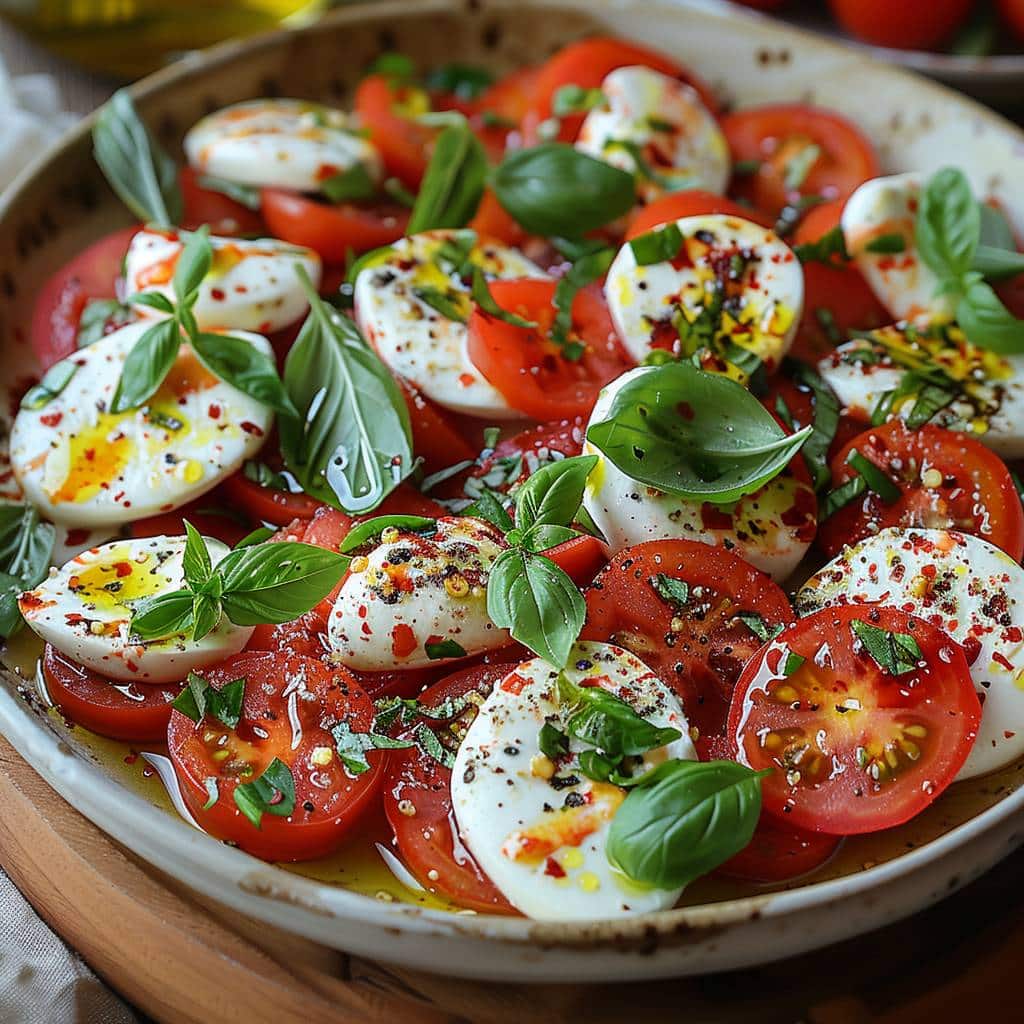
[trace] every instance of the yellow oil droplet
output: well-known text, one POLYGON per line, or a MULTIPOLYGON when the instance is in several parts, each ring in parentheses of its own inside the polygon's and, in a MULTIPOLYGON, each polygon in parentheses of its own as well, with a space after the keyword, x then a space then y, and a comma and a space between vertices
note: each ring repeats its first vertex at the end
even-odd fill
POLYGON ((191 484, 199 482, 202 478, 204 473, 202 464, 195 460, 187 460, 182 474, 184 481, 191 484))
POLYGON ((561 865, 567 869, 576 869, 582 867, 584 860, 583 852, 576 848, 572 848, 565 851, 561 858, 561 865))
POLYGON ((166 584, 166 577, 158 572, 153 572, 154 556, 150 551, 146 553, 144 560, 132 552, 129 544, 113 547, 102 560, 91 563, 72 576, 72 585, 79 599, 84 603, 92 604, 98 609, 112 609, 158 593, 166 584))
POLYGON ((600 880, 593 872, 584 872, 579 877, 579 885, 582 890, 586 892, 596 892, 600 887, 600 880))

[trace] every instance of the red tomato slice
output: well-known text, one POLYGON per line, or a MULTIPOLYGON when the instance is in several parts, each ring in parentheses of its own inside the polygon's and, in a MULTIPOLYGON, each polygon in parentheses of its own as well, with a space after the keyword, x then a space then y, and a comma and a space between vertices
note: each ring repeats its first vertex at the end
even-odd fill
POLYGON ((37 295, 31 326, 31 341, 34 352, 44 370, 77 350, 78 327, 82 312, 89 298, 115 298, 117 282, 121 275, 122 263, 132 237, 139 231, 138 225, 113 232, 86 248, 48 279, 37 295))
POLYGON ((834 15, 844 29, 862 41, 879 46, 907 49, 930 49, 938 46, 953 35, 975 6, 972 0, 903 0, 895 4, 888 0, 828 0, 834 15))
MULTIPOLYGON (((490 86, 471 106, 470 125, 484 144, 493 163, 499 162, 511 142, 519 142, 519 127, 532 102, 540 68, 527 67, 512 72, 490 86)), ((488 203, 487 192, 483 204, 488 203)), ((492 196, 493 206, 498 205, 492 196)))
MULTIPOLYGON (((608 73, 620 67, 642 65, 679 79, 693 87, 697 91, 706 107, 713 113, 718 113, 718 102, 709 86, 694 74, 666 56, 641 45, 610 37, 596 36, 569 45, 561 49, 542 66, 535 81, 533 97, 523 123, 524 134, 530 143, 536 140, 537 126, 552 115, 552 105, 556 92, 565 85, 575 85, 585 88, 599 88, 608 73)), ((561 118, 558 139, 569 143, 577 137, 584 118, 581 113, 561 118)))
POLYGON ((556 311, 552 304, 557 284, 537 278, 492 282, 489 290, 500 307, 536 322, 537 328, 523 328, 506 323, 476 307, 470 319, 467 349, 470 360, 487 380, 518 410, 540 421, 563 416, 586 416, 591 411, 601 388, 632 365, 620 345, 600 288, 595 285, 580 290, 573 301, 571 338, 586 346, 582 358, 575 361, 564 358, 558 345, 549 339, 556 311))
POLYGON ((838 837, 804 830, 763 813, 749 845, 717 868, 715 874, 760 883, 777 883, 806 875, 820 867, 833 856, 842 840, 838 837))
POLYGON ((349 203, 332 205, 312 199, 295 192, 266 188, 261 191, 261 210, 268 229, 274 237, 315 250, 326 263, 341 264, 352 254, 359 254, 394 242, 405 233, 409 210, 389 202, 366 206, 349 203))
POLYGON ((1007 466, 988 447, 969 437, 929 423, 912 431, 899 419, 856 435, 832 460, 833 487, 838 487, 856 475, 856 470, 846 460, 855 449, 883 471, 897 487, 901 496, 890 505, 872 490, 839 510, 819 526, 818 545, 831 558, 846 546, 888 527, 951 529, 977 536, 999 547, 1019 563, 1024 555, 1024 510, 1007 466))
POLYGON ((207 716, 197 723, 175 710, 168 729, 168 749, 186 803, 198 822, 214 836, 233 842, 246 851, 265 860, 288 861, 312 859, 333 852, 378 794, 383 772, 383 754, 369 751, 370 770, 354 777, 348 773, 336 755, 324 764, 310 760, 317 748, 335 749, 331 728, 344 721, 356 732, 369 732, 374 716, 373 703, 343 668, 332 669, 315 660, 277 653, 255 652, 234 656, 203 675, 217 689, 238 678, 246 679, 241 721, 234 730, 207 716), (258 829, 240 812, 233 798, 237 785, 258 778, 276 757, 289 766, 296 786, 295 810, 287 817, 265 813, 258 829), (218 798, 211 808, 203 810, 210 796, 204 780, 212 778, 217 782, 218 798), (288 699, 289 688, 301 685, 302 699, 288 699))
POLYGON ((211 494, 178 509, 132 522, 129 528, 131 537, 136 538, 183 535, 185 531, 184 520, 188 520, 201 534, 214 538, 231 547, 252 531, 252 527, 232 517, 229 505, 221 515, 216 510, 218 503, 216 497, 211 494), (206 508, 210 511, 199 511, 206 508))
MULTIPOLYGON (((836 260, 831 265, 812 260, 803 264, 804 280, 804 309, 791 355, 812 363, 834 350, 839 342, 845 340, 851 330, 870 330, 887 324, 892 320, 853 263, 836 260)), ((817 242, 839 225, 844 201, 836 200, 811 208, 793 233, 793 245, 817 242)))
POLYGON ((736 685, 727 725, 742 762, 757 770, 772 769, 762 780, 763 805, 768 812, 800 828, 837 835, 872 832, 904 823, 924 809, 950 784, 967 757, 977 733, 981 710, 962 648, 940 630, 897 609, 873 605, 850 605, 812 613, 785 630, 749 662, 736 685), (895 675, 880 667, 853 631, 855 623, 914 638, 921 653, 917 667, 895 675))
POLYGON ((171 704, 181 690, 181 684, 160 685, 114 682, 72 661, 47 644, 42 659, 43 675, 50 698, 71 724, 83 727, 99 735, 130 742, 155 742, 164 740, 171 711, 171 704))
POLYGON ((265 522, 280 527, 288 526, 295 519, 310 520, 323 503, 304 493, 295 493, 259 484, 247 477, 243 471, 238 471, 220 484, 220 490, 229 508, 237 509, 256 522, 265 522))
POLYGON ((525 231, 500 204, 493 190, 485 189, 480 204, 468 227, 477 232, 481 239, 488 240, 519 248, 528 237, 525 231))
POLYGON ((376 74, 365 77, 357 88, 354 101, 355 110, 361 124, 369 133, 371 140, 380 152, 388 173, 397 177, 410 189, 416 190, 425 171, 437 131, 402 115, 400 109, 402 103, 414 97, 415 87, 398 84, 383 75, 376 74))
POLYGON ((698 749, 705 753, 712 738, 723 732, 732 691, 746 662, 764 643, 758 630, 771 631, 795 619, 786 594, 766 575, 726 550, 688 539, 648 542, 619 551, 586 592, 587 616, 581 639, 613 642, 635 653, 680 696, 690 725, 697 729, 698 749), (657 590, 659 575, 686 586, 689 596, 685 604, 677 603, 657 590), (742 614, 754 615, 755 629, 737 617, 742 614))
POLYGON ((608 562, 603 545, 594 536, 581 536, 569 540, 543 553, 563 569, 579 587, 588 586, 597 574, 608 562))
POLYGON ((851 122, 831 111, 799 104, 781 104, 743 110, 726 116, 722 123, 734 161, 759 161, 758 171, 735 180, 733 190, 767 213, 777 215, 787 204, 804 196, 821 196, 828 200, 846 198, 863 182, 880 174, 880 166, 871 143, 851 122), (797 174, 800 183, 793 188, 787 182, 804 160, 808 163, 806 174, 797 174), (817 156, 810 147, 818 147, 817 156))
POLYGON ((646 206, 638 208, 630 221, 625 240, 628 241, 646 233, 661 225, 686 217, 713 214, 723 214, 748 220, 768 228, 773 228, 774 219, 749 206, 745 206, 718 194, 696 189, 666 194, 646 206))
POLYGON ((413 437, 413 447, 415 455, 424 459, 424 472, 431 474, 462 461, 475 459, 477 453, 453 422, 448 413, 425 397, 410 383, 400 380, 399 384, 409 412, 413 437))
POLYGON ((219 192, 204 188, 199 182, 200 175, 194 168, 187 166, 181 169, 179 178, 184 200, 183 228, 193 230, 205 224, 209 225, 211 233, 218 236, 239 236, 265 233, 264 223, 259 213, 219 192))
MULTIPOLYGON (((393 751, 384 788, 385 812, 395 836, 401 858, 425 888, 449 898, 459 906, 485 913, 514 914, 514 910, 476 863, 457 835, 451 796, 451 771, 417 748, 393 751)), ((422 694, 420 700, 424 707, 436 707, 450 697, 457 698, 473 691, 486 698, 493 686, 508 674, 509 665, 467 668, 448 676, 422 694)), ((444 741, 446 734, 453 748, 469 723, 457 719, 454 723, 428 722, 444 741)))

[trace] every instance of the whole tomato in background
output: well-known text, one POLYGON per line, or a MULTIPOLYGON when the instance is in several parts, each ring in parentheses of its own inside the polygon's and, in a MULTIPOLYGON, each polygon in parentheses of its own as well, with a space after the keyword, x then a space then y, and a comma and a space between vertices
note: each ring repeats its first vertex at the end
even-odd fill
MULTIPOLYGON (((963 24, 974 6, 972 0, 864 0, 829 0, 831 10, 843 29, 858 39, 874 45, 903 49, 931 49, 945 42, 963 24)), ((1002 5, 1015 7, 1022 14, 1020 23, 1024 26, 1024 2, 1002 5)))

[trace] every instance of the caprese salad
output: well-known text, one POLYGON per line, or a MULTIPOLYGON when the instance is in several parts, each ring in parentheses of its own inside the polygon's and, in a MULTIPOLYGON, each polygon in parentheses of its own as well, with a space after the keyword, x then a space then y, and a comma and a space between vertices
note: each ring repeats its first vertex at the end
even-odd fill
POLYGON ((846 837, 899 827, 929 806, 956 780, 994 771, 1024 757, 1024 511, 1009 460, 1024 456, 1024 325, 1017 282, 1024 267, 1008 217, 953 165, 932 174, 885 175, 870 140, 840 114, 798 103, 724 111, 709 88, 670 56, 598 36, 503 77, 457 63, 427 72, 400 55, 382 56, 360 82, 351 112, 300 99, 256 99, 209 112, 185 135, 183 168, 155 142, 124 92, 102 109, 93 131, 97 163, 139 223, 96 242, 55 275, 39 294, 31 338, 42 379, 21 387, 9 432, 0 515, 0 635, 9 640, 23 625, 40 639, 38 689, 72 726, 169 756, 182 810, 209 835, 272 862, 324 858, 386 819, 385 859, 403 878, 466 911, 584 920, 670 908, 693 880, 713 872, 760 884, 813 872, 846 837))

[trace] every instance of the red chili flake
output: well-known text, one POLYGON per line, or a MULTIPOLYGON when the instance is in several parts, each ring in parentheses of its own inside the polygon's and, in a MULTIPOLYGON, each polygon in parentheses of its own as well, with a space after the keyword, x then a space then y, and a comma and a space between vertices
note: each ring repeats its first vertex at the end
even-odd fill
POLYGON ((993 652, 991 659, 1008 671, 1013 673, 1014 669, 1013 664, 1004 656, 998 652, 993 652))
POLYGON ((372 630, 367 622, 363 622, 361 628, 362 634, 368 636, 372 635, 372 630))
POLYGON ((257 425, 249 421, 244 421, 239 425, 243 431, 254 436, 261 437, 264 435, 264 431, 257 425))
POLYGON ((517 673, 511 673, 501 684, 501 689, 514 695, 519 695, 528 683, 527 679, 517 673))
POLYGON ((930 579, 934 579, 937 573, 936 565, 932 564, 922 565, 921 572, 922 575, 930 579))
POLYGON ((235 292, 239 294, 248 294, 248 288, 243 284, 238 284, 234 286, 235 292))
POLYGON ((459 374, 459 384, 465 387, 469 387, 475 383, 475 378, 472 374, 466 373, 459 374))
POLYGON ((410 626, 404 623, 400 623, 395 625, 391 632, 392 640, 392 652, 395 657, 403 658, 411 655, 417 648, 416 636, 410 626))
POLYGON ((70 547, 78 546, 87 542, 89 537, 89 530, 82 528, 75 528, 67 531, 65 544, 70 547))
POLYGON ((63 417, 63 413, 58 411, 40 416, 40 421, 44 426, 51 427, 56 427, 61 421, 63 417))
POLYGON ((550 877, 557 878, 562 878, 566 877, 566 873, 562 866, 552 857, 548 857, 545 862, 544 874, 550 877))
POLYGON ((1010 627, 1004 631, 1004 637, 1008 643, 1020 643, 1024 638, 1024 632, 1018 627, 1010 627))
POLYGON ((208 412, 207 413, 209 418, 215 420, 219 419, 221 415, 221 407, 216 403, 211 403, 208 408, 208 412))
POLYGON ((138 752, 133 750, 123 758, 123 763, 130 766, 135 764, 137 761, 139 756, 138 752))
POLYGON ((85 450, 84 455, 85 459, 90 462, 95 460, 96 453, 94 447, 89 449, 85 450))
POLYGON ((116 563, 115 567, 117 578, 123 578, 132 574, 133 568, 129 562, 122 562, 124 561, 116 563))
POLYGON ((334 177, 340 173, 339 168, 332 164, 321 164, 317 169, 315 173, 315 177, 317 181, 322 181, 334 177))
POLYGON ((213 300, 218 301, 223 301, 226 297, 225 293, 222 289, 218 288, 212 288, 210 293, 213 300))
POLYGON ((87 621, 83 615, 79 613, 66 613, 65 616, 66 624, 70 626, 77 625, 87 621))
POLYGON ((701 511, 701 517, 703 525, 705 529, 727 531, 732 529, 733 524, 731 516, 723 511, 717 506, 709 502, 705 502, 702 506, 701 511))
POLYGON ((38 608, 44 605, 43 600, 31 592, 23 593, 19 598, 19 604, 24 608, 38 608))
POLYGON ((968 665, 972 665, 979 655, 981 648, 981 644, 977 637, 973 635, 968 635, 961 643, 968 665))
POLYGON ((1005 739, 1009 740, 1015 737, 1016 733, 1013 731, 1008 730, 1004 730, 1003 734, 1005 739))

